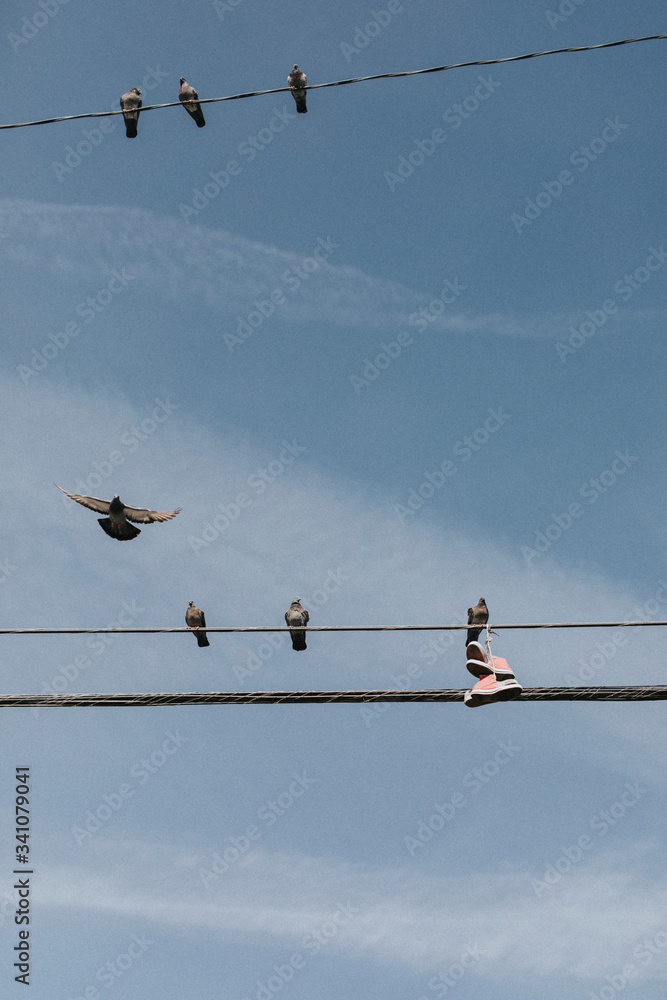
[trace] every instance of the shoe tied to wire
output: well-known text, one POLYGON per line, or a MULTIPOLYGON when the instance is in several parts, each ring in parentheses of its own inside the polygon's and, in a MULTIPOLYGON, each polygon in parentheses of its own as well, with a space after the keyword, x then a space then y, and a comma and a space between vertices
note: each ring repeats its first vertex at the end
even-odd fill
POLYGON ((495 702, 511 700, 520 696, 523 689, 513 676, 503 680, 499 680, 494 672, 481 677, 477 684, 470 691, 466 691, 463 702, 469 707, 477 707, 481 705, 495 702))
POLYGON ((491 655, 490 660, 485 649, 479 642, 474 641, 468 644, 466 651, 467 660, 466 666, 470 673, 479 678, 494 674, 498 680, 514 679, 515 675, 504 658, 491 655))
POLYGON ((494 674, 493 668, 490 666, 485 648, 478 641, 471 641, 466 648, 466 666, 470 673, 479 678, 494 674))
POLYGON ((492 655, 491 660, 492 666, 497 680, 501 681, 506 680, 514 680, 515 676, 514 673, 507 663, 506 659, 492 655))

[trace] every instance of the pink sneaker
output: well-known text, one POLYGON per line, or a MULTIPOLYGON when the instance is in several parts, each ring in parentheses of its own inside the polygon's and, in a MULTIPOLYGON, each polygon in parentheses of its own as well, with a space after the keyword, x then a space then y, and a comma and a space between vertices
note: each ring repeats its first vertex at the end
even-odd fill
POLYGON ((514 678, 501 681, 496 679, 495 675, 491 674, 481 678, 472 690, 466 692, 464 696, 464 703, 469 707, 477 707, 481 705, 494 702, 510 700, 521 695, 523 688, 514 678))
POLYGON ((478 641, 472 641, 467 645, 466 652, 467 659, 466 666, 470 673, 477 677, 487 676, 493 674, 493 669, 489 664, 485 648, 478 641))
POLYGON ((491 663, 496 677, 498 681, 509 680, 515 680, 515 675, 505 659, 501 657, 491 656, 491 663))

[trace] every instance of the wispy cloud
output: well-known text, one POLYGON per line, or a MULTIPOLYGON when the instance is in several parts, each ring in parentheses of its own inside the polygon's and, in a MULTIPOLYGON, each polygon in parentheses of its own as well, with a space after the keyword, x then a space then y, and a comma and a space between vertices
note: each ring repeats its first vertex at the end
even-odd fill
MULTIPOLYGON (((369 866, 295 854, 273 853, 257 848, 231 869, 218 886, 203 894, 195 874, 199 859, 178 848, 141 842, 99 841, 95 848, 102 856, 116 859, 116 869, 97 875, 81 866, 70 868, 51 866, 41 871, 41 905, 118 916, 138 922, 153 921, 184 934, 201 927, 219 934, 222 940, 247 936, 253 943, 298 948, 311 930, 325 922, 338 904, 349 904, 353 914, 327 946, 348 959, 364 959, 425 974, 454 962, 466 946, 478 944, 482 953, 475 975, 495 974, 509 980, 521 976, 571 976, 586 982, 604 975, 645 935, 652 934, 666 922, 658 900, 667 889, 667 881, 657 884, 652 872, 637 878, 637 866, 649 865, 658 845, 638 845, 634 858, 606 852, 580 871, 573 871, 558 895, 536 900, 530 888, 530 873, 474 874, 449 877, 422 875, 409 868, 369 866)), ((665 973, 664 955, 647 971, 651 976, 665 973)))
MULTIPOLYGON (((409 318, 433 301, 440 289, 411 290, 399 283, 385 281, 342 263, 346 248, 338 246, 336 233, 322 233, 318 238, 336 247, 316 269, 298 281, 298 289, 292 294, 284 276, 289 272, 295 285, 304 263, 317 247, 317 242, 294 252, 251 241, 228 232, 187 223, 178 218, 115 206, 69 206, 5 200, 0 202, 0 231, 7 237, 0 242, 0 260, 38 267, 64 279, 97 281, 122 267, 133 277, 132 291, 151 289, 159 294, 161 301, 183 303, 196 299, 207 307, 230 318, 245 317, 255 300, 264 300, 274 288, 283 291, 278 315, 286 322, 308 323, 315 320, 379 331, 416 330, 419 326, 409 318)), ((457 303, 429 323, 430 330, 545 339, 560 337, 578 315, 526 316, 495 313, 477 315, 457 303)))

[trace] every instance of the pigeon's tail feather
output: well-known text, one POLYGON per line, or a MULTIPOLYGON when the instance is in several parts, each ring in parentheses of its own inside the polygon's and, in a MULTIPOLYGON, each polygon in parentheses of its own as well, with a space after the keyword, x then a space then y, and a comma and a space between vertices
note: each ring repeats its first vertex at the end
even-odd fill
POLYGON ((477 641, 482 630, 481 628, 473 628, 467 630, 466 647, 470 642, 477 641))
POLYGON ((292 641, 293 650, 298 651, 306 650, 307 647, 306 642, 306 635, 305 631, 299 630, 290 630, 292 641))
POLYGON ((190 117, 193 118, 199 128, 203 127, 206 125, 203 113, 199 105, 192 102, 184 102, 184 106, 190 117))
POLYGON ((195 630, 195 634, 197 641, 199 647, 206 647, 210 645, 206 633, 200 633, 195 630))
POLYGON ((128 522, 118 525, 114 525, 110 518, 99 518, 98 522, 104 531, 110 536, 118 540, 129 540, 134 538, 140 533, 140 529, 128 522))
POLYGON ((136 118, 131 118, 124 116, 125 120, 126 132, 126 137, 131 138, 137 137, 137 125, 138 123, 136 118))
POLYGON ((292 87, 292 95, 295 101, 297 113, 307 113, 306 96, 306 92, 302 90, 297 90, 292 87))

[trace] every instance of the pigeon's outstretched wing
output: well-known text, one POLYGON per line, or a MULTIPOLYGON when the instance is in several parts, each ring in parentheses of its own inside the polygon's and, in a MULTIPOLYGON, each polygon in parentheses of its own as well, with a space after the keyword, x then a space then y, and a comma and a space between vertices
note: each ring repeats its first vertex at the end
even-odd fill
MULTIPOLYGON (((488 622, 489 614, 485 599, 481 597, 477 605, 468 609, 468 616, 467 625, 484 625, 488 622)), ((477 640, 482 630, 481 628, 472 628, 467 631, 466 645, 477 640)))
POLYGON ((120 106, 123 111, 123 116, 126 128, 126 137, 132 138, 137 136, 137 128, 138 124, 139 110, 142 106, 142 102, 140 97, 141 91, 137 88, 132 88, 120 97, 120 106))
POLYGON ((55 486, 69 497, 80 504, 96 512, 105 514, 109 514, 110 501, 92 497, 71 493, 65 490, 54 483, 55 486))
POLYGON ((195 636, 200 647, 210 646, 205 631, 198 631, 204 629, 206 625, 204 612, 194 605, 194 601, 190 601, 185 614, 185 619, 188 627, 195 630, 195 636))
POLYGON ((99 513, 108 514, 108 517, 98 519, 100 525, 107 534, 119 540, 128 540, 134 538, 140 533, 140 529, 135 528, 129 521, 140 523, 162 522, 170 519, 180 512, 181 508, 165 512, 125 506, 117 494, 109 501, 92 497, 71 493, 54 484, 64 493, 72 499, 84 506, 99 513))
POLYGON ((194 87, 187 83, 186 79, 181 76, 180 80, 179 99, 183 104, 188 113, 194 120, 199 128, 204 127, 206 123, 200 106, 197 102, 198 98, 198 94, 194 87))
POLYGON ((290 631, 294 651, 302 651, 306 649, 306 633, 301 629, 291 627, 294 626, 304 626, 308 624, 309 618, 309 613, 301 606, 299 597, 296 597, 285 615, 285 619, 290 631))
MULTIPOLYGON (((119 512, 121 508, 125 518, 136 523, 164 522, 174 517, 181 511, 180 507, 175 510, 164 512, 127 506, 120 501, 113 508, 119 512)), ((108 514, 113 501, 71 493, 63 489, 54 483, 61 491, 77 502, 90 509, 103 514, 108 514)))
POLYGON ((125 517, 129 520, 138 523, 142 523, 163 522, 173 518, 183 509, 179 507, 171 511, 163 512, 153 510, 137 508, 123 504, 125 517))
POLYGON ((307 113, 306 98, 306 92, 305 88, 307 84, 307 78, 305 73, 299 69, 298 65, 295 64, 287 79, 288 84, 295 100, 297 113, 307 113))

